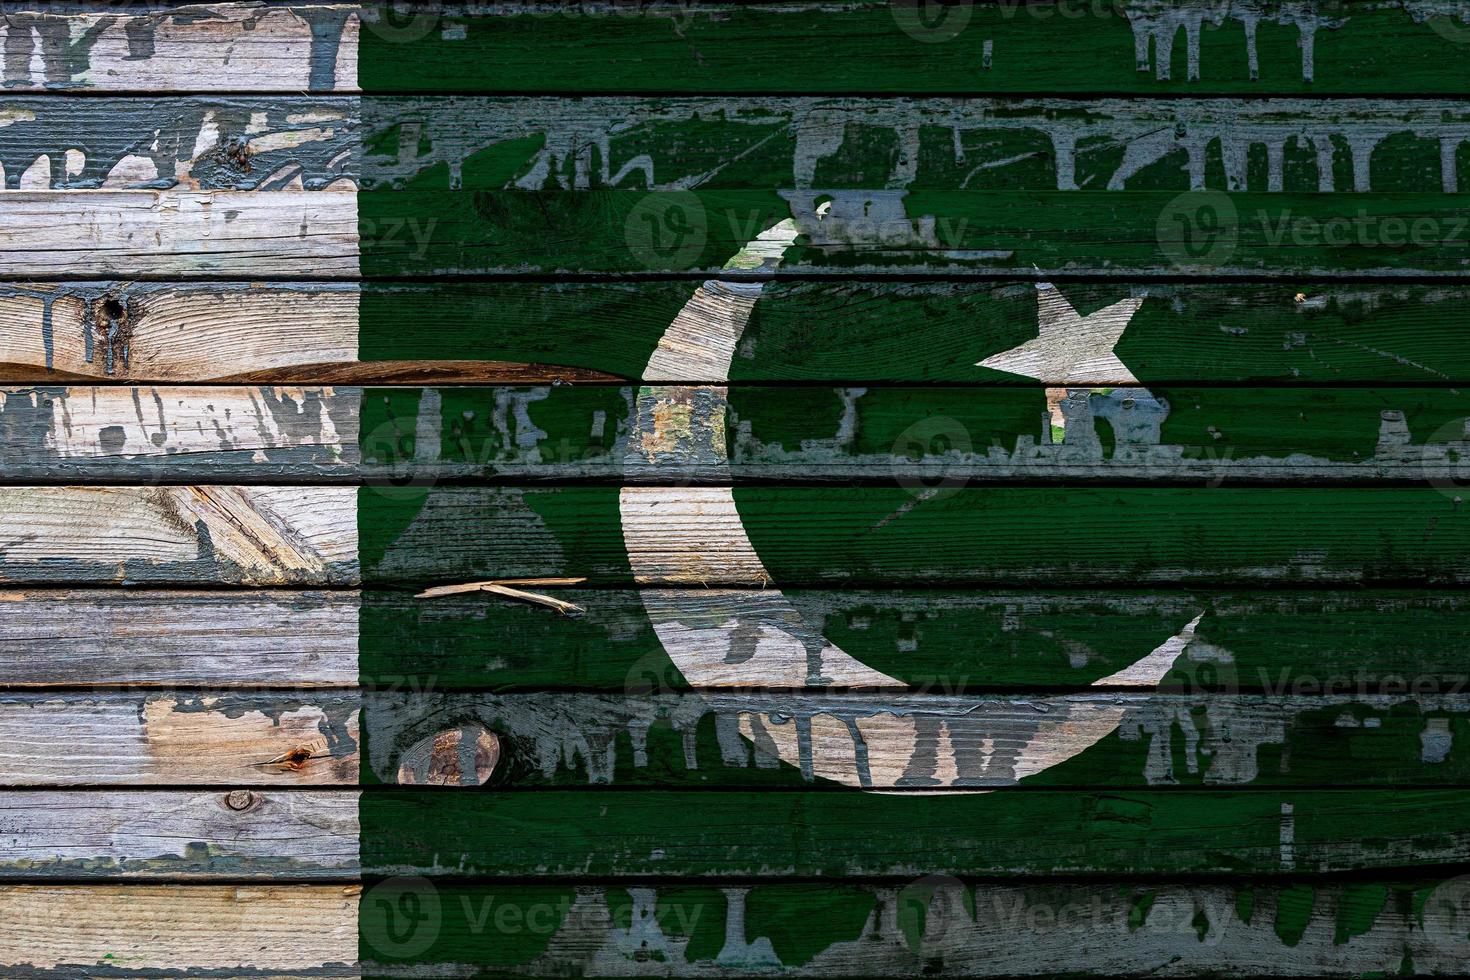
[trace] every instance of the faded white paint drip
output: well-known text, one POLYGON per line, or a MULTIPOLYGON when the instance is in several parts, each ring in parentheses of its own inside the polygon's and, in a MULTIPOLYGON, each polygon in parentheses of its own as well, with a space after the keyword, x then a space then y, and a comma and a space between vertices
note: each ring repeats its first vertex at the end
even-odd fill
POLYGON ((159 173, 152 158, 138 155, 126 155, 111 168, 102 185, 104 189, 130 189, 146 185, 159 179, 159 173))
POLYGON ((1295 870, 1294 842, 1295 836, 1294 813, 1294 806, 1289 803, 1281 803, 1280 808, 1279 853, 1280 866, 1282 870, 1295 870))
POLYGON ((51 160, 49 155, 43 153, 19 176, 19 190, 49 190, 51 186, 51 160))

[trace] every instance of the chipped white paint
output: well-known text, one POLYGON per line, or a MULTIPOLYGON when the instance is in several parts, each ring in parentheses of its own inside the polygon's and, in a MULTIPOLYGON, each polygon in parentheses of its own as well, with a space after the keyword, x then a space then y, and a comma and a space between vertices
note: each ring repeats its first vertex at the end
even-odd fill
MULTIPOLYGON (((692 593, 710 599, 707 609, 691 608, 690 590, 644 589, 639 593, 663 647, 686 680, 698 689, 731 683, 732 673, 749 686, 904 687, 901 681, 867 667, 802 623, 800 613, 771 585, 771 579, 748 537, 730 488, 632 487, 620 491, 620 514, 630 566, 639 584, 701 586, 711 581, 759 588, 759 592, 692 593)), ((941 721, 862 712, 863 716, 743 714, 740 732, 760 750, 800 768, 802 773, 869 790, 919 785, 969 789, 1007 785, 1067 760, 1116 730, 1125 710, 1122 706, 1056 699, 1037 706, 1019 729, 972 709, 941 721)), ((1125 300, 1092 317, 1081 318, 1054 287, 1044 283, 1039 294, 1042 313, 1039 340, 991 361, 1067 377, 1098 372, 1133 380, 1112 350, 1142 298, 1125 300), (1080 328, 1097 335, 1089 343, 1072 336, 1080 328)), ((729 362, 759 294, 759 284, 736 301, 722 298, 708 282, 679 314, 652 356, 644 380, 700 379, 727 382, 729 362), (714 339, 706 344, 690 334, 696 323, 714 339), (717 322, 704 324, 713 309, 717 322)), ((688 406, 676 416, 669 390, 657 387, 640 390, 639 412, 627 464, 634 468, 673 464, 700 451, 726 462, 723 406, 703 413, 688 406)), ((1134 665, 1104 680, 1109 683, 1155 687, 1188 643, 1199 615, 1180 632, 1134 665)), ((784 221, 735 257, 729 267, 773 269, 799 232, 795 222, 784 221)))
POLYGON ((0 275, 45 277, 60 275, 100 277, 161 276, 194 274, 344 278, 359 275, 357 205, 353 193, 284 192, 100 191, 16 192, 0 194, 0 275), (57 214, 65 212, 70 220, 58 224, 57 214))
MULTIPOLYGON (((44 405, 50 421, 42 448, 60 459, 138 458, 272 450, 296 447, 318 447, 328 451, 324 458, 342 461, 344 448, 351 448, 349 459, 355 456, 357 431, 339 432, 333 413, 339 402, 332 388, 246 387, 158 388, 154 387, 107 387, 1 391, 0 416, 16 410, 16 401, 35 410, 44 405)), ((347 395, 353 421, 360 396, 354 388, 347 395)))
POLYGON ((1136 383, 1137 379, 1115 353, 1115 348, 1132 318, 1145 299, 1141 296, 1127 298, 1086 316, 1080 315, 1058 288, 1047 281, 1037 284, 1038 316, 1038 336, 1013 349, 985 358, 977 366, 1033 378, 1048 384, 1047 399, 1053 426, 1065 429, 1066 419, 1060 404, 1067 394, 1066 384, 1121 385, 1136 383))
POLYGON ((104 189, 133 189, 157 180, 159 176, 157 167, 152 158, 135 155, 127 155, 120 159, 109 171, 103 183, 104 189))
POLYGON ((295 8, 249 3, 183 5, 172 10, 152 11, 103 10, 57 14, 16 12, 0 19, 0 48, 5 51, 3 85, 12 92, 70 89, 116 92, 162 92, 188 90, 250 92, 356 90, 359 25, 358 3, 295 8))

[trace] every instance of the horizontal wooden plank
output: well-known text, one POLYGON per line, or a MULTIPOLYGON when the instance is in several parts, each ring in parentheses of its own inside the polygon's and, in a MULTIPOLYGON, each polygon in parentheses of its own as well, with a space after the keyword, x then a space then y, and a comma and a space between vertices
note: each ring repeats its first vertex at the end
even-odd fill
MULTIPOLYGON (((1112 384, 1121 379, 1094 370, 1092 358, 1111 350, 1141 384, 1464 384, 1470 381, 1470 360, 1456 330, 1470 311, 1470 290, 1454 286, 1281 284, 1065 284, 1056 291, 1066 332, 1089 338, 1080 355, 1031 365, 1030 375, 997 358, 1039 338, 1044 293, 1030 283, 779 281, 766 284, 723 362, 714 356, 686 359, 682 376, 658 375, 656 381, 700 383, 798 381, 842 383, 1112 384), (1131 299, 1142 301, 1125 323, 1099 313, 1131 299)), ((264 383, 527 383, 643 377, 663 335, 697 295, 696 282, 253 284, 241 283, 0 283, 0 381, 49 384, 74 379, 174 383, 257 381, 264 383)), ((713 347, 722 333, 706 311, 704 334, 713 347)))
POLYGON ((851 792, 556 790, 532 793, 470 793, 418 788, 361 791, 252 791, 243 811, 230 810, 226 791, 10 791, 0 795, 0 828, 14 843, 0 860, 0 877, 41 879, 47 876, 339 878, 364 874, 535 876, 571 882, 589 877, 648 878, 917 877, 929 874, 1047 875, 1060 873, 1289 875, 1343 871, 1401 873, 1462 863, 1469 843, 1459 812, 1467 795, 1461 790, 1309 790, 1002 791, 984 794, 882 794, 851 792))
POLYGON ((1470 580, 1464 560, 1470 515, 1453 488, 1147 488, 1125 489, 984 487, 578 487, 361 489, 358 516, 363 577, 367 582, 455 581, 527 577, 580 577, 592 585, 629 584, 690 587, 848 586, 930 583, 953 586, 1004 582, 1091 587, 1122 581, 1143 585, 1223 582, 1457 584, 1470 580))
POLYGON ((1169 592, 992 593, 945 590, 825 591, 783 590, 780 601, 763 605, 749 594, 711 590, 666 591, 651 609, 638 591, 545 590, 575 601, 584 611, 573 619, 536 605, 511 602, 481 593, 423 600, 402 592, 363 592, 359 652, 362 683, 379 689, 422 692, 470 688, 514 690, 548 688, 664 694, 702 687, 746 688, 764 686, 817 689, 882 681, 929 692, 1076 690, 1120 672, 1176 635, 1204 610, 1171 670, 1157 683, 1165 690, 1262 692, 1272 696, 1375 693, 1459 694, 1469 690, 1470 674, 1459 652, 1470 633, 1470 602, 1457 592, 1169 592), (827 643, 878 674, 867 679, 842 670, 827 643), (816 658, 809 653, 819 636, 825 641, 816 658))
MULTIPOLYGON (((1170 275, 1342 280, 1370 276, 1452 279, 1470 265, 1470 212, 1455 194, 1392 191, 1352 194, 1144 190, 1134 191, 890 190, 850 191, 798 190, 784 197, 770 190, 562 191, 403 189, 358 194, 362 273, 368 276, 719 274, 724 270, 762 270, 750 251, 759 234, 783 241, 787 248, 769 252, 790 273, 861 275, 939 274, 1093 276, 1120 279, 1170 275)), ((310 229, 306 239, 334 237, 327 222, 310 229)), ((298 224, 289 216, 274 233, 295 235, 298 224)), ((40 268, 20 257, 10 263, 18 269, 40 268)), ((37 253, 54 246, 38 239, 37 253)))
POLYGON ((0 540, 4 541, 0 581, 69 584, 81 582, 134 583, 197 583, 350 585, 358 580, 356 492, 348 488, 274 487, 34 487, 0 489, 0 540))
POLYGON ((953 12, 920 4, 804 2, 743 5, 652 3, 634 8, 610 0, 579 5, 571 16, 551 17, 543 7, 445 5, 442 17, 398 18, 389 29, 364 25, 358 59, 359 81, 365 91, 666 92, 964 92, 1125 92, 1141 94, 1402 93, 1463 93, 1467 87, 1452 67, 1460 51, 1462 4, 1410 0, 1406 3, 1348 2, 1302 12, 1238 4, 1096 4, 1067 2, 955 4, 953 12))
MULTIPOLYGON (((789 204, 796 219, 813 219, 813 196, 833 198, 829 221, 856 218, 844 205, 862 191, 872 196, 874 221, 893 216, 895 200, 929 191, 1217 191, 1301 194, 1336 191, 1349 206, 1369 191, 1454 192, 1470 180, 1470 158, 1461 149, 1470 136, 1470 102, 1404 99, 990 99, 642 98, 461 98, 374 98, 361 101, 364 142, 362 177, 367 209, 383 189, 724 191, 760 189, 789 204)), ((657 235, 643 243, 656 250, 666 247, 657 235)))
POLYGON ((888 790, 991 789, 1017 785, 1089 788, 1196 785, 1229 786, 1457 786, 1470 784, 1470 765, 1455 744, 1470 736, 1470 700, 1463 696, 1264 697, 1221 694, 1180 695, 1132 693, 1007 697, 924 694, 765 694, 704 692, 681 695, 367 693, 361 723, 370 736, 367 779, 387 783, 478 785, 486 778, 496 786, 520 789, 597 784, 636 787, 845 787, 888 790), (481 730, 491 733, 497 754, 476 774, 466 766, 444 773, 426 744, 451 733, 437 752, 472 742, 481 730))
POLYGON ((161 279, 200 277, 324 278, 583 274, 616 276, 635 273, 710 275, 726 270, 760 271, 757 236, 786 242, 769 253, 792 273, 855 275, 969 273, 985 275, 1091 275, 1121 280, 1164 275, 1345 279, 1368 276, 1453 279, 1470 266, 1470 213, 1455 194, 1380 191, 1353 195, 1146 191, 800 191, 793 202, 768 191, 489 191, 404 189, 359 194, 298 191, 15 191, 0 195, 0 276, 13 279, 53 276, 161 279), (658 231, 665 219, 677 232, 658 231))
POLYGON ((59 13, 37 2, 18 4, 6 29, 5 88, 22 90, 173 91, 385 91, 606 91, 1009 92, 1268 93, 1321 92, 1465 93, 1465 86, 1452 69, 1458 49, 1460 5, 1441 2, 1350 2, 1304 14, 1191 4, 1162 11, 1139 2, 1124 7, 1056 2, 982 4, 932 16, 922 5, 818 2, 758 5, 734 11, 719 4, 653 3, 634 11, 615 2, 580 5, 565 19, 533 6, 443 4, 405 15, 379 4, 200 5, 181 10, 145 3, 120 14, 86 9, 59 13), (822 50, 824 70, 814 77, 809 66, 813 45, 822 50), (585 32, 594 28, 602 41, 588 47, 585 32))
POLYGON ((1172 790, 1102 792, 1028 791, 1024 788, 980 794, 746 791, 572 790, 519 793, 487 793, 402 789, 365 791, 361 802, 362 860, 365 873, 530 876, 571 881, 593 876, 668 878, 894 877, 906 880, 932 874, 1216 874, 1232 876, 1425 869, 1464 863, 1470 840, 1461 812, 1468 794, 1461 790, 1172 790))
POLYGON ((647 883, 626 886, 469 884, 393 880, 365 890, 362 902, 363 959, 398 976, 438 976, 489 969, 524 975, 647 975, 653 965, 667 975, 740 976, 769 971, 814 976, 1212 975, 1356 975, 1377 971, 1454 972, 1464 951, 1456 907, 1465 881, 1330 881, 1207 883, 974 883, 936 875, 893 884, 842 883, 796 884, 717 882, 706 886, 647 883), (411 924, 393 903, 412 896, 427 913, 411 924))
POLYGON ((104 589, 0 592, 0 676, 7 687, 118 685, 145 687, 354 687, 358 682, 358 593, 277 591, 138 592, 104 589))
POLYGON ((12 790, 0 793, 0 833, 7 845, 0 859, 0 879, 78 878, 167 878, 354 879, 359 871, 357 791, 236 790, 100 790, 85 792, 54 790, 12 790))
POLYGON ((755 480, 902 482, 920 487, 957 487, 970 482, 1099 479, 1123 481, 1198 480, 1209 482, 1402 481, 1454 486, 1470 457, 1470 396, 1457 389, 1079 387, 1060 388, 878 387, 531 387, 395 389, 292 387, 0 387, 0 426, 6 437, 0 480, 19 482, 311 482, 598 479, 622 482, 722 483, 755 480))
POLYGON ((239 276, 349 278, 358 275, 358 213, 352 192, 325 193, 283 190, 266 194, 243 191, 122 190, 36 191, 0 193, 0 276, 12 278, 56 276, 119 277, 239 276))
POLYGON ((189 190, 307 190, 356 188, 361 146, 358 100, 349 98, 299 97, 271 98, 185 97, 154 99, 116 98, 61 99, 7 94, 0 96, 0 190, 184 189, 189 190))
POLYGON ((859 487, 447 487, 381 485, 362 487, 0 487, 0 582, 14 585, 92 582, 185 585, 201 583, 339 585, 576 577, 591 585, 789 587, 916 583, 968 586, 1009 582, 1090 587, 1122 578, 1137 584, 1331 583, 1456 585, 1470 580, 1465 558, 1470 524, 1456 488, 1243 488, 859 487))
POLYGON ((166 785, 356 785, 359 766, 359 696, 355 693, 232 693, 191 691, 145 694, 85 693, 0 695, 0 786, 166 785))
POLYGON ((886 976, 922 976, 936 971, 1003 977, 1058 971, 1120 976, 1143 975, 1166 968, 1183 974, 1344 975, 1395 970, 1408 959, 1423 972, 1453 972, 1458 963, 1458 879, 1268 882, 1065 883, 1008 885, 935 877, 899 884, 794 884, 727 882, 705 887, 650 883, 625 887, 489 884, 393 880, 361 890, 357 886, 17 885, 0 887, 0 906, 16 930, 0 940, 1 961, 17 976, 64 979, 96 976, 99 967, 134 976, 165 970, 242 971, 211 976, 259 976, 258 971, 289 971, 289 976, 332 976, 357 962, 360 906, 363 967, 411 977, 481 969, 544 975, 639 975, 653 957, 668 974, 733 976, 777 968, 821 976, 881 969, 886 976), (423 901, 421 917, 406 922, 393 903, 408 894, 423 901))
POLYGON ((25 2, 8 5, 5 19, 0 24, 0 44, 4 44, 3 87, 11 91, 92 91, 148 93, 178 91, 352 91, 356 85, 360 4, 326 3, 269 4, 260 2, 175 5, 149 1, 118 10, 106 7, 25 2))
POLYGON ((293 978, 343 976, 356 968, 358 956, 358 911, 361 889, 358 885, 16 885, 0 886, 0 915, 8 925, 0 940, 0 962, 13 977, 78 978, 108 974, 120 976, 184 976, 293 978))
POLYGON ((1459 652, 1470 633, 1470 600, 1455 592, 1168 592, 1007 593, 903 590, 877 592, 786 590, 787 618, 766 617, 744 633, 740 625, 755 607, 738 593, 693 591, 664 598, 685 630, 668 641, 690 669, 691 681, 672 660, 638 591, 576 590, 555 593, 575 601, 583 612, 568 618, 541 606, 478 593, 426 600, 401 591, 330 592, 61 590, 0 592, 0 674, 11 687, 99 685, 160 687, 365 686, 385 691, 518 690, 553 689, 658 694, 704 687, 744 688, 777 685, 818 690, 837 682, 809 664, 804 644, 779 649, 783 628, 796 637, 815 632, 895 683, 931 693, 1078 690, 1123 670, 1205 611, 1160 688, 1167 691, 1264 693, 1268 695, 1461 694, 1470 689, 1470 673, 1459 652), (738 640, 753 631, 765 663, 751 663, 738 640))

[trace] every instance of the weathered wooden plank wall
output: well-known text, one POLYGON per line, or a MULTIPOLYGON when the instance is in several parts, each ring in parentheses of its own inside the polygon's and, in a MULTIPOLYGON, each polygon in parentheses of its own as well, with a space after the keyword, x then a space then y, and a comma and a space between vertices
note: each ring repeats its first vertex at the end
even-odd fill
POLYGON ((0 3, 0 973, 23 978, 584 975, 1345 975, 1464 972, 1467 928, 1470 579, 1470 359, 1463 341, 1470 239, 1469 3, 1447 0, 884 3, 92 3, 0 3))

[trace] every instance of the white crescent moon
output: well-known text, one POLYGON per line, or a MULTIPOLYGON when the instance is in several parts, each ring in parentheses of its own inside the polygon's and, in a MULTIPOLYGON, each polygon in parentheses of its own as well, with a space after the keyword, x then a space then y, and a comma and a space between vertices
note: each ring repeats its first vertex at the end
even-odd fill
MULTIPOLYGON (((822 687, 906 689, 905 682, 868 667, 824 638, 776 588, 749 540, 728 487, 624 487, 620 493, 620 516, 629 562, 638 584, 699 586, 713 579, 747 585, 746 589, 652 588, 640 590, 645 610, 668 656, 693 687, 807 688, 822 687)), ((799 768, 805 774, 868 790, 929 787, 975 792, 1010 785, 1074 757, 1116 730, 1127 708, 1115 699, 1094 695, 954 704, 913 713, 892 697, 870 703, 828 698, 801 717, 755 710, 739 714, 740 733, 767 753, 799 768)), ((734 351, 764 284, 709 280, 701 285, 666 330, 644 371, 631 447, 624 461, 628 470, 695 464, 706 470, 728 467, 725 431, 726 383, 734 351), (706 383, 691 394, 688 383, 706 383)), ((1126 668, 1093 684, 1156 688, 1191 639, 1203 611, 1174 636, 1126 668)), ((775 268, 800 231, 789 218, 759 235, 725 266, 747 271, 775 268)))

